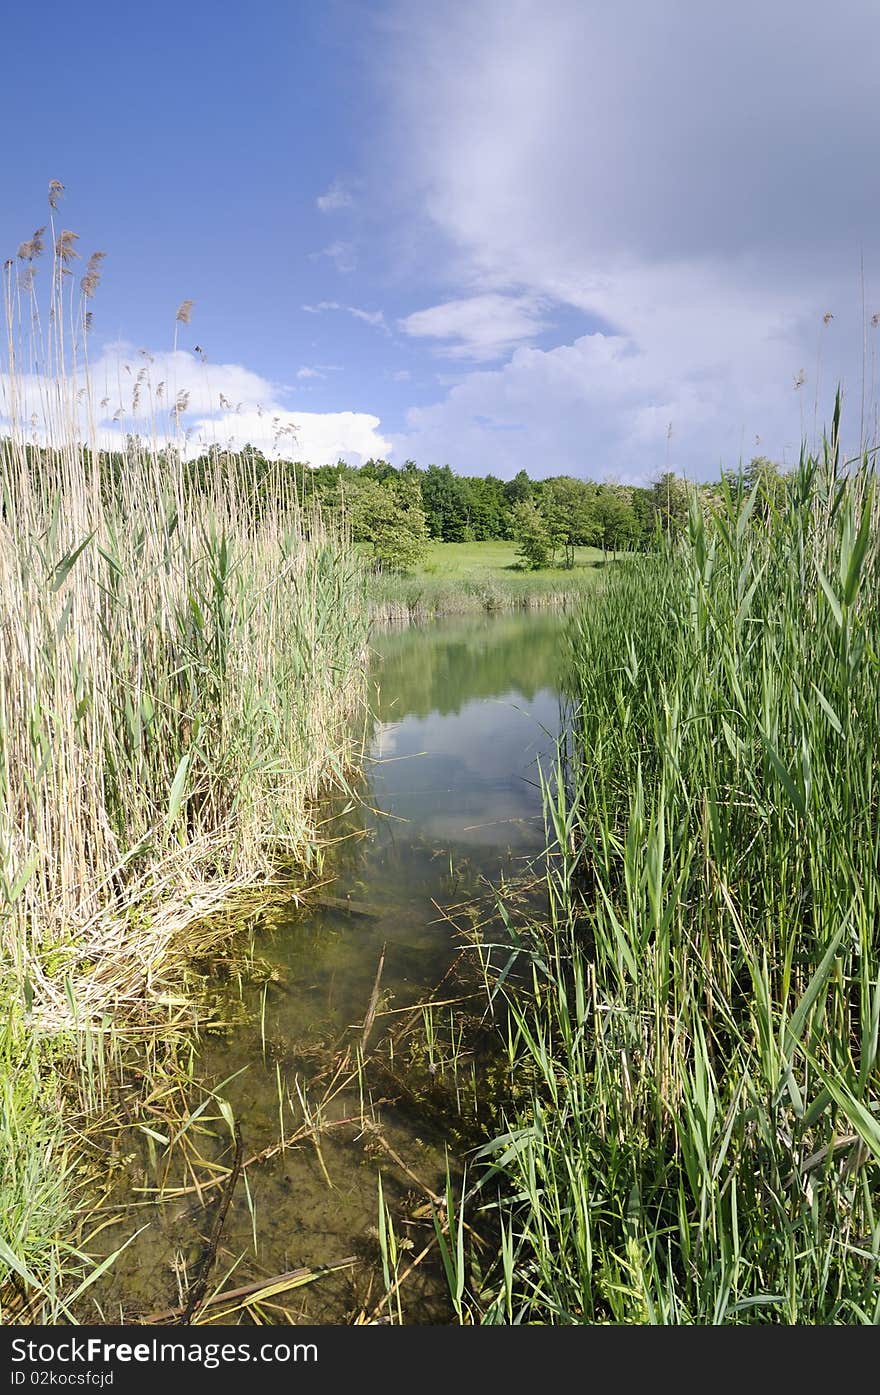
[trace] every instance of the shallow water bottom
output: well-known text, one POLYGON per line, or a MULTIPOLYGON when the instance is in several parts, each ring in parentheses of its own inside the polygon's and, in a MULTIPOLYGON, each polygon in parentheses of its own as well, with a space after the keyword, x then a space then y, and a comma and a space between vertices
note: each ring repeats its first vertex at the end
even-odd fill
POLYGON ((375 640, 375 728, 361 804, 334 819, 333 884, 316 890, 310 911, 274 898, 242 946, 233 945, 204 967, 231 1026, 202 1035, 184 1113, 200 1112, 176 1143, 158 1100, 136 1118, 117 1145, 123 1158, 110 1199, 122 1218, 100 1236, 107 1251, 144 1227, 90 1292, 81 1320, 134 1321, 184 1307, 203 1260, 211 1254, 207 1296, 297 1273, 295 1288, 204 1308, 199 1321, 324 1322, 449 1320, 449 1301, 434 1236, 448 1175, 457 1178, 465 1152, 481 1136, 487 1080, 488 1036, 471 1035, 466 1052, 458 1035, 462 1016, 478 1020, 485 1004, 459 1000, 479 991, 479 956, 466 947, 475 921, 491 919, 494 887, 520 878, 544 844, 537 760, 552 748, 558 722, 556 671, 562 617, 521 615, 442 623, 379 635, 375 640), (240 1132, 242 1167, 219 1232, 217 1224, 234 1158, 233 1126, 240 1132), (392 1233, 381 1234, 379 1181, 392 1233), (407 1275, 389 1301, 388 1284, 407 1275))

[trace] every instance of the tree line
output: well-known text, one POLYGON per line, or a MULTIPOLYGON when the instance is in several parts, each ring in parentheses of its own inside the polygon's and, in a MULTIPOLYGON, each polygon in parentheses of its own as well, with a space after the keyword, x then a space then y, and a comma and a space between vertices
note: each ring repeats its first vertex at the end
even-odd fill
POLYGON ((397 468, 386 460, 370 460, 356 469, 344 462, 303 470, 304 494, 346 514, 356 539, 368 546, 378 566, 407 570, 416 564, 428 541, 458 542, 503 540, 515 542, 522 566, 533 569, 554 565, 573 567, 576 547, 596 546, 608 554, 623 550, 644 550, 652 546, 658 529, 677 528, 687 516, 688 489, 684 480, 668 471, 647 487, 600 483, 564 475, 533 480, 523 468, 510 482, 492 476, 456 475, 448 465, 421 467, 409 460, 397 468))
MULTIPOLYGON (((607 557, 621 551, 647 551, 660 535, 678 530, 686 520, 691 497, 697 497, 705 509, 711 507, 713 494, 724 485, 725 476, 711 484, 692 485, 670 470, 662 472, 647 486, 601 483, 564 474, 534 480, 523 468, 508 482, 494 476, 456 475, 448 465, 422 468, 409 459, 397 468, 385 459, 371 459, 357 468, 342 460, 315 468, 303 462, 273 460, 251 445, 234 452, 213 451, 182 461, 173 446, 158 453, 173 458, 189 489, 199 493, 220 475, 245 474, 256 517, 291 493, 304 505, 314 504, 343 518, 354 540, 363 546, 377 568, 407 572, 417 566, 431 540, 457 543, 502 540, 515 543, 520 564, 527 569, 574 566, 577 547, 600 547, 607 557)), ((764 496, 784 493, 787 479, 777 464, 758 456, 744 470, 727 473, 727 483, 741 489, 761 478, 764 496)), ((95 454, 103 489, 111 489, 125 471, 127 453, 141 448, 132 436, 125 451, 95 454)), ((33 445, 25 448, 31 468, 45 472, 61 465, 52 450, 33 445)), ((0 441, 0 462, 10 443, 0 441)))

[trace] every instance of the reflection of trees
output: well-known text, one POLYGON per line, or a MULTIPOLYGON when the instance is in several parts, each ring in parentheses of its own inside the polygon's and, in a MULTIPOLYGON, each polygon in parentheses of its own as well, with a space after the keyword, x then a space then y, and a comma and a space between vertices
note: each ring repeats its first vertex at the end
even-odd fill
MULTIPOLYGON (((540 824, 533 840, 521 839, 519 818, 490 828, 491 820, 521 813, 503 774, 498 788, 468 774, 454 796, 455 816, 443 832, 443 798, 426 804, 422 795, 414 796, 414 822, 384 817, 382 785, 371 783, 372 767, 368 761, 361 775, 352 777, 351 790, 324 800, 317 814, 330 847, 321 877, 331 884, 316 892, 311 913, 293 917, 294 934, 284 955, 293 966, 309 965, 301 988, 288 989, 283 1011, 310 1022, 319 1011, 319 1021, 356 1021, 370 995, 379 949, 387 945, 383 988, 409 996, 438 981, 449 964, 452 925, 442 919, 439 906, 456 907, 487 896, 490 881, 523 873, 542 845, 540 824), (478 806, 472 822, 487 831, 469 835, 458 828, 472 799, 478 806), (368 918, 353 918, 337 899, 370 911, 368 918)), ((565 621, 562 617, 528 615, 482 620, 468 618, 374 635, 378 692, 372 703, 377 720, 394 722, 410 716, 456 715, 468 701, 499 698, 518 690, 528 702, 557 681, 565 621)), ((498 742, 510 744, 510 731, 498 729, 498 742)), ((462 742, 468 737, 466 720, 462 725, 462 742)))
POLYGON ((409 715, 424 717, 434 710, 442 715, 457 714, 467 701, 501 696, 516 689, 531 701, 538 690, 557 685, 562 621, 558 616, 531 615, 447 623, 382 632, 373 636, 373 646, 377 656, 373 677, 379 688, 373 705, 378 720, 395 721, 409 715))

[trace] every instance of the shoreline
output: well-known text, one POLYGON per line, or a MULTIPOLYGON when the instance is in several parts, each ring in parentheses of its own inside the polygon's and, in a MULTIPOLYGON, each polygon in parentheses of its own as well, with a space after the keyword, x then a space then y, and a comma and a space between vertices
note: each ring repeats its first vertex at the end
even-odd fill
MULTIPOLYGON (((495 547, 491 544, 477 544, 459 558, 453 550, 459 545, 449 544, 437 546, 433 563, 409 575, 373 574, 367 581, 367 604, 373 622, 420 622, 451 615, 567 608, 595 594, 604 583, 610 563, 599 555, 580 562, 571 570, 556 568, 534 571, 518 570, 506 556, 497 560, 489 554, 483 561, 476 550, 495 547), (439 547, 450 550, 441 554, 439 547)), ((512 557, 512 548, 504 550, 512 557)))

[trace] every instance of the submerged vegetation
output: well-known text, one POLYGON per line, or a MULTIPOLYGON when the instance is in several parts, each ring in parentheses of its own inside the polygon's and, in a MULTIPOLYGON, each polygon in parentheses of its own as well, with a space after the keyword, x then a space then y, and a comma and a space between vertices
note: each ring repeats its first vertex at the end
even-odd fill
POLYGON ((123 457, 95 449, 86 340, 101 253, 91 259, 78 288, 70 275, 75 233, 35 233, 6 267, 7 362, 4 367, 2 414, 11 425, 0 451, 0 1004, 3 1015, 0 1276, 58 1295, 68 1262, 72 1196, 66 1164, 74 1119, 101 1104, 101 1061, 133 1024, 142 1032, 180 1008, 179 966, 200 941, 193 931, 237 889, 314 862, 320 851, 313 804, 326 783, 340 782, 357 749, 356 713, 362 700, 367 627, 362 571, 344 536, 307 511, 282 478, 256 477, 246 459, 217 458, 194 490, 174 429, 185 406, 164 384, 151 384, 147 361, 131 381, 134 399, 150 394, 156 407, 148 436, 130 437, 123 457), (41 300, 34 275, 49 240, 49 286, 41 300))
POLYGON ((834 435, 821 458, 805 458, 781 490, 725 484, 709 519, 693 506, 686 535, 661 553, 616 570, 570 630, 568 729, 545 801, 552 847, 546 878, 548 917, 510 918, 516 972, 498 976, 493 1001, 506 1004, 503 1045, 516 1086, 503 1132, 481 1150, 465 1213, 494 1236, 499 1259, 468 1264, 464 1228, 445 1254, 461 1319, 482 1322, 744 1323, 876 1323, 880 1317, 880 1142, 878 1050, 880 1023, 878 756, 880 749, 880 494, 872 465, 839 469, 834 435))

